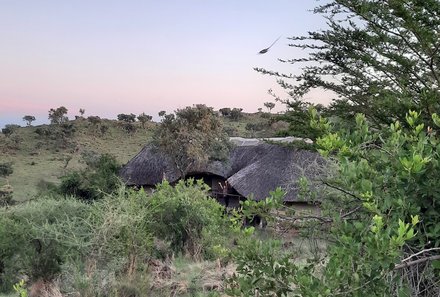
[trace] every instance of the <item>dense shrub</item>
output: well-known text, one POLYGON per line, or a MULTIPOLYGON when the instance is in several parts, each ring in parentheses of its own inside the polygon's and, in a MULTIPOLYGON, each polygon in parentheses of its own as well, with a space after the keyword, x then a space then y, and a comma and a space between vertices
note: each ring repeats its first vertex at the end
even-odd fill
POLYGON ((282 252, 281 244, 279 241, 271 240, 264 241, 253 238, 246 238, 240 241, 240 243, 236 251, 234 251, 234 258, 237 264, 237 273, 227 280, 227 293, 232 296, 283 296, 292 291, 292 280, 295 268, 290 259, 290 255, 282 252))
POLYGON ((60 280, 61 290, 67 292, 75 292, 81 296, 103 296, 115 290, 119 291, 121 280, 127 279, 139 296, 148 296, 145 275, 149 261, 154 254, 154 246, 157 241, 170 242, 163 247, 171 250, 163 252, 165 256, 174 253, 187 253, 194 257, 211 257, 216 246, 225 242, 223 235, 226 231, 222 207, 207 195, 207 186, 199 182, 195 184, 191 181, 178 183, 175 188, 166 182, 159 185, 156 192, 151 196, 143 191, 130 190, 122 187, 99 200, 89 203, 69 198, 42 198, 29 202, 0 209, 0 289, 4 291, 12 290, 12 285, 22 278, 29 279, 30 284, 37 280, 50 281, 56 278, 60 280), (142 285, 130 281, 142 278, 142 285))
POLYGON ((11 136, 19 127, 20 129, 20 126, 15 124, 8 124, 4 126, 6 127, 1 130, 3 134, 7 137, 11 136))
POLYGON ((86 224, 85 220, 91 212, 87 211, 89 206, 74 200, 49 200, 40 200, 14 206, 7 209, 0 209, 0 288, 7 291, 11 289, 13 284, 17 282, 19 277, 27 276, 31 281, 39 279, 49 280, 56 276, 61 270, 61 266, 66 259, 81 253, 90 231, 90 225, 86 224))
MULTIPOLYGON (((345 130, 336 129, 326 120, 312 112, 312 126, 323 131, 323 136, 317 139, 319 153, 328 158, 326 176, 321 178, 324 184, 319 186, 319 195, 322 199, 322 212, 320 216, 286 216, 285 220, 302 221, 302 228, 328 240, 325 254, 311 258, 306 265, 295 263, 290 269, 295 272, 287 279, 297 296, 437 296, 440 291, 438 270, 439 264, 437 250, 440 245, 439 210, 435 207, 439 200, 439 181, 436 177, 440 165, 438 152, 439 144, 437 131, 440 127, 440 117, 433 113, 432 120, 437 127, 425 127, 419 112, 411 111, 406 114, 406 125, 397 121, 380 131, 371 128, 365 117, 359 114, 353 127, 345 130)), ((278 280, 277 272, 264 267, 264 260, 256 264, 239 270, 240 274, 233 281, 239 293, 248 288, 250 277, 259 275, 262 269, 266 271, 265 279, 278 280)), ((249 260, 256 255, 262 259, 268 258, 272 250, 256 250, 245 257, 249 260)), ((309 196, 308 201, 317 194, 311 187, 302 193, 309 196)), ((274 261, 283 263, 283 257, 277 257, 274 261)), ((236 261, 241 262, 244 255, 238 255, 236 261)), ((249 202, 250 207, 257 202, 249 202)))
POLYGON ((152 229, 156 237, 169 242, 173 251, 178 252, 187 253, 196 258, 203 258, 213 256, 213 246, 222 243, 222 237, 227 230, 226 225, 226 221, 223 217, 223 207, 214 200, 208 196, 208 187, 200 181, 189 180, 185 182, 181 181, 173 187, 167 182, 157 185, 157 190, 152 196, 150 202, 153 210, 152 229))
POLYGON ((111 193, 119 186, 119 180, 117 174, 120 167, 114 157, 107 154, 105 154, 98 156, 94 156, 86 159, 87 168, 78 172, 73 172, 62 177, 61 178, 60 192, 65 195, 71 195, 87 201, 95 200, 103 197, 104 193, 111 193))
POLYGON ((0 164, 0 177, 6 177, 12 174, 13 173, 13 169, 12 164, 11 162, 3 162, 1 163, 0 164))

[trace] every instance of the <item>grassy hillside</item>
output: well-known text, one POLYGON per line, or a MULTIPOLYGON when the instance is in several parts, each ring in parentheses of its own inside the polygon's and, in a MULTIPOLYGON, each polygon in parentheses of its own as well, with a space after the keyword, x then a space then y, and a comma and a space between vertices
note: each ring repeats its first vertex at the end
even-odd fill
MULTIPOLYGON (((52 139, 41 134, 41 130, 54 128, 48 124, 34 127, 21 127, 8 137, 0 133, 0 162, 12 162, 14 173, 5 180, 0 179, 0 186, 9 183, 13 188, 14 192, 13 196, 15 200, 20 201, 31 199, 37 195, 40 189, 44 189, 48 183, 59 183, 59 177, 70 171, 85 167, 81 160, 81 154, 89 152, 107 153, 113 155, 120 164, 124 164, 134 156, 150 139, 156 123, 149 123, 143 128, 139 122, 135 122, 136 131, 128 133, 124 129, 123 123, 113 120, 102 120, 101 124, 95 125, 84 119, 79 119, 74 121, 70 121, 75 131, 72 136, 63 141, 60 137, 52 139), (101 130, 100 126, 108 127, 104 134, 101 130), (40 129, 40 135, 36 133, 40 129)), ((223 117, 225 127, 230 136, 255 137, 270 137, 275 135, 277 130, 285 128, 285 123, 277 122, 271 123, 270 115, 262 113, 244 114, 241 119, 236 121, 223 117), (258 130, 250 130, 245 128, 250 122, 259 124, 258 130)))

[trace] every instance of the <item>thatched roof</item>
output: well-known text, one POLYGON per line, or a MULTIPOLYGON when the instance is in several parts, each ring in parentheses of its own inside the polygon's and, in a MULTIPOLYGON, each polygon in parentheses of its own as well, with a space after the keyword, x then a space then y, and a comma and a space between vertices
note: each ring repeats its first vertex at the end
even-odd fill
MULTIPOLYGON (((223 162, 217 161, 211 162, 205 166, 191 168, 187 175, 200 174, 211 174, 220 176, 228 180, 229 184, 241 195, 247 197, 252 194, 255 200, 260 200, 268 197, 269 193, 277 187, 283 188, 286 192, 285 201, 299 201, 297 196, 298 190, 297 181, 302 175, 314 179, 324 164, 323 159, 316 153, 305 150, 294 149, 277 145, 259 142, 248 145, 241 143, 232 148, 229 159, 223 162)), ((160 182, 165 178, 171 183, 175 182, 180 178, 180 174, 168 157, 147 145, 131 160, 122 168, 120 174, 126 185, 152 186, 160 182)))

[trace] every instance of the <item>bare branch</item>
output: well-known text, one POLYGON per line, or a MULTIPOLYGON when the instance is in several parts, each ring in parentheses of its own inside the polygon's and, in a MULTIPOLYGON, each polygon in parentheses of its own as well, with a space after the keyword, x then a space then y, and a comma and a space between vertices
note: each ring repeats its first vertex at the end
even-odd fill
POLYGON ((429 261, 438 260, 440 259, 440 255, 437 255, 433 256, 427 257, 412 261, 399 264, 395 265, 395 267, 394 269, 396 270, 411 266, 425 262, 429 261))

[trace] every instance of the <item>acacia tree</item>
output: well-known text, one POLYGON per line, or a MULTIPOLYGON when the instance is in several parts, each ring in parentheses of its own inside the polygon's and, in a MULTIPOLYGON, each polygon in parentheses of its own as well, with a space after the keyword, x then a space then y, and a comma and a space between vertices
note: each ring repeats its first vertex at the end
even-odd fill
POLYGON ((264 105, 268 110, 269 112, 275 107, 275 103, 271 102, 265 102, 264 105))
POLYGON ((31 126, 31 123, 36 120, 35 116, 30 115, 26 115, 22 118, 24 119, 22 120, 27 122, 27 126, 31 126))
POLYGON ((49 111, 49 115, 48 117, 51 122, 51 124, 59 124, 64 123, 68 121, 68 117, 66 115, 68 111, 66 107, 62 106, 55 109, 51 108, 49 111))
POLYGON ((421 1, 417 0, 400 1, 392 0, 336 0, 318 7, 313 12, 324 15, 329 28, 312 32, 305 36, 290 37, 292 43, 288 46, 305 49, 308 54, 304 57, 285 60, 279 60, 285 63, 304 65, 300 75, 290 75, 258 68, 254 68, 262 73, 276 76, 280 85, 288 91, 292 101, 299 100, 313 88, 321 88, 334 92, 337 96, 333 105, 338 113, 353 117, 357 113, 363 113, 375 127, 391 123, 397 119, 405 124, 405 114, 409 109, 420 110, 422 118, 428 125, 433 126, 431 115, 440 109, 440 72, 440 2, 436 0, 421 1))
POLYGON ((220 119, 213 109, 201 104, 191 107, 187 107, 183 109, 179 109, 173 114, 165 115, 160 124, 156 129, 153 136, 153 145, 165 154, 170 157, 183 178, 184 178, 192 166, 196 166, 205 164, 210 160, 220 160, 226 158, 228 154, 230 146, 227 134, 225 133, 220 119))

